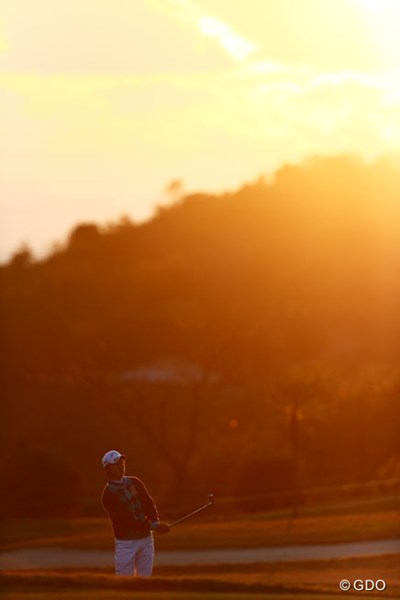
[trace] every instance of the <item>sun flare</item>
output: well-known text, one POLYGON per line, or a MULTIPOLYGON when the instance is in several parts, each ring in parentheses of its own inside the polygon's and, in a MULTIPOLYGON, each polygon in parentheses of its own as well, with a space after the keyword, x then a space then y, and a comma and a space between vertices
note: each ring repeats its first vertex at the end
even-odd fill
POLYGON ((360 8, 363 20, 370 34, 372 43, 375 49, 377 57, 389 68, 396 68, 400 59, 400 43, 398 33, 398 24, 400 21, 400 2, 397 0, 356 0, 357 6, 360 8))
POLYGON ((394 11, 400 14, 400 3, 396 0, 357 0, 359 5, 369 11, 373 12, 377 12, 381 13, 387 11, 394 11))

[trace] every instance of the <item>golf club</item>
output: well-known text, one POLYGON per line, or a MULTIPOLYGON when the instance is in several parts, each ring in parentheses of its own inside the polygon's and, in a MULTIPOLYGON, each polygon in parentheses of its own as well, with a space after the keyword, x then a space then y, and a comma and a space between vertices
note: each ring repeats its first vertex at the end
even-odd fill
POLYGON ((202 506, 186 515, 169 525, 172 527, 185 520, 191 517, 210 506, 214 503, 214 494, 209 494, 208 497, 208 502, 202 506))

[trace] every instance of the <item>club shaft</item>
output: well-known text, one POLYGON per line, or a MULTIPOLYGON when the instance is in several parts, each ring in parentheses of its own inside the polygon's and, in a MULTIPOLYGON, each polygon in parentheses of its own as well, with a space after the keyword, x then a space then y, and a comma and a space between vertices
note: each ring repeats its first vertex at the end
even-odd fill
POLYGON ((203 510, 212 504, 212 502, 210 502, 206 504, 188 514, 171 524, 171 527, 185 520, 199 512, 203 510))

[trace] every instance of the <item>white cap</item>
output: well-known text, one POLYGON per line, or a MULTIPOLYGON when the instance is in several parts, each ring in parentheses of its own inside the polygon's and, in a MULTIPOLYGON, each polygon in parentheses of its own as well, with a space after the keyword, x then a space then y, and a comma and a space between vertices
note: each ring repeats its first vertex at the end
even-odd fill
POLYGON ((117 463, 123 457, 126 461, 126 456, 115 450, 110 450, 103 456, 102 461, 103 467, 105 467, 108 465, 117 463))

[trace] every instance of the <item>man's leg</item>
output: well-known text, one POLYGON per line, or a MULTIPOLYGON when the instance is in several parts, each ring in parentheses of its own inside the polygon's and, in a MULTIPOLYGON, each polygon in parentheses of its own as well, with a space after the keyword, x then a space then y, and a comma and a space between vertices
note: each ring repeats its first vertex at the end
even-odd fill
POLYGON ((138 547, 138 540, 115 540, 115 574, 119 576, 129 576, 133 575, 134 571, 135 555, 137 551, 138 547))
POLYGON ((137 551, 135 559, 136 575, 141 576, 151 576, 152 574, 154 555, 154 544, 152 535, 149 536, 141 540, 140 539, 141 544, 137 551))

